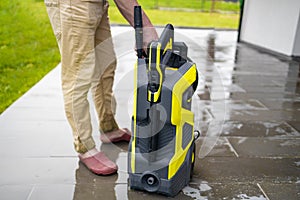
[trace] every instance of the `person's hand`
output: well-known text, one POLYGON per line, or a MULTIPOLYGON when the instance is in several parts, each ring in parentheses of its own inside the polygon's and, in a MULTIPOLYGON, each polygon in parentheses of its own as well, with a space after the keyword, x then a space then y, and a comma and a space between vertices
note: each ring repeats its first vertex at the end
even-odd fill
POLYGON ((147 54, 147 50, 148 46, 152 41, 157 40, 158 40, 158 35, 154 27, 144 27, 143 30, 143 49, 146 54, 147 54))

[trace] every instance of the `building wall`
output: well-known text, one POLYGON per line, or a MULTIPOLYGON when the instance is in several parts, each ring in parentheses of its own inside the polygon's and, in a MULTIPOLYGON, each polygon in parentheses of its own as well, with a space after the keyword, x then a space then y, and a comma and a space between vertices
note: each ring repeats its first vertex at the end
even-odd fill
POLYGON ((300 40, 299 16, 300 10, 300 0, 245 0, 244 11, 240 35, 240 40, 265 48, 290 56, 300 56, 300 46, 299 48, 300 40))
POLYGON ((293 53, 294 56, 300 56, 300 12, 299 14, 298 21, 298 25, 295 39, 293 53))

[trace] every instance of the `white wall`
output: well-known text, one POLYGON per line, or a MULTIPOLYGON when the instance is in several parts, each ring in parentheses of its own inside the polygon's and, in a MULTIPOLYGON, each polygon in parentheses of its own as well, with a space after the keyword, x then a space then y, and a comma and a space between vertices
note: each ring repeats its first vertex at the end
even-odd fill
POLYGON ((299 12, 298 25, 296 35, 294 44, 293 55, 296 56, 300 56, 300 14, 299 12))
POLYGON ((300 44, 300 35, 295 35, 300 33, 299 22, 300 4, 300 0, 245 0, 244 11, 240 35, 240 40, 259 46, 290 56, 299 56, 300 51, 300 47, 298 47, 300 44), (295 45, 296 40, 298 45, 296 46, 295 45), (293 54, 296 52, 298 55, 293 54))

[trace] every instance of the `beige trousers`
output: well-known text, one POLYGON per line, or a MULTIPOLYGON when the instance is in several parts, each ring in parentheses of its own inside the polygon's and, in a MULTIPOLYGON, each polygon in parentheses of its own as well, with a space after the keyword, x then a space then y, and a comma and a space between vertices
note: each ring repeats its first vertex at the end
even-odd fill
POLYGON ((89 103, 87 99, 87 93, 91 90, 94 102, 98 115, 100 127, 100 132, 107 132, 118 129, 114 116, 114 99, 112 93, 113 82, 116 65, 116 58, 112 41, 108 13, 108 3, 104 0, 45 0, 45 3, 52 27, 57 40, 61 55, 62 77, 62 85, 65 109, 66 116, 73 132, 75 150, 80 153, 84 153, 89 150, 95 147, 95 143, 92 137, 92 132, 91 119, 89 109, 89 103))

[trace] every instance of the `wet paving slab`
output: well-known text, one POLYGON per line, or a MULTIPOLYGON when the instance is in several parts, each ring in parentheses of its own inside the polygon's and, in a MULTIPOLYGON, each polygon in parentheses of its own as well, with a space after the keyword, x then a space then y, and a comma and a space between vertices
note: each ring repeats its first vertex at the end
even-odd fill
MULTIPOLYGON (((60 79, 60 65, 55 69, 4 112, 0 115, 0 155, 2 159, 0 163, 0 199, 64 199, 114 199, 119 200, 134 199, 196 199, 200 200, 213 199, 234 199, 267 200, 300 199, 300 75, 299 62, 280 56, 274 55, 247 45, 236 43, 237 31, 224 31, 193 29, 175 29, 175 41, 185 41, 189 48, 189 56, 197 65, 199 73, 199 83, 193 99, 193 110, 195 114, 195 129, 200 130, 202 135, 196 142, 196 162, 191 182, 175 198, 169 198, 161 195, 128 189, 127 161, 128 157, 128 144, 122 143, 117 145, 101 144, 99 138, 98 123, 92 103, 90 108, 92 115, 93 136, 98 148, 106 153, 119 167, 118 173, 111 176, 97 176, 89 171, 79 161, 73 149, 71 130, 64 115, 60 79)), ((135 62, 134 41, 134 30, 128 27, 113 26, 112 30, 118 62, 114 86, 114 94, 118 103, 116 117, 121 127, 130 127, 133 102, 133 66, 135 62)))
POLYGON ((287 122, 283 121, 274 122, 268 121, 212 121, 214 122, 207 123, 203 122, 198 124, 198 126, 201 131, 203 135, 209 135, 211 131, 214 131, 221 128, 220 135, 224 136, 233 137, 273 137, 280 136, 285 138, 288 137, 300 137, 299 131, 293 126, 287 122))
POLYGON ((266 109, 258 110, 246 110, 240 109, 236 110, 235 108, 231 109, 227 109, 226 104, 219 102, 218 101, 217 107, 209 108, 201 110, 201 113, 199 114, 200 118, 203 117, 208 121, 217 120, 217 121, 224 120, 229 121, 227 120, 236 121, 240 120, 243 121, 258 121, 256 120, 265 121, 298 121, 296 120, 300 118, 300 111, 296 109, 294 110, 264 110, 266 109))
POLYGON ((284 199, 299 199, 300 191, 300 189, 299 182, 294 183, 291 181, 288 183, 265 183, 263 182, 260 184, 263 189, 267 195, 269 199, 273 199, 277 200, 284 199), (279 191, 286 191, 284 192, 277 192, 279 191))
POLYGON ((206 199, 299 199, 299 178, 295 178, 299 175, 299 169, 296 164, 298 159, 282 158, 245 158, 241 157, 237 158, 231 157, 221 157, 207 156, 207 157, 199 161, 200 162, 195 172, 200 180, 204 180, 208 183, 212 190, 206 199), (278 190, 276 191, 269 186, 276 185, 278 190), (288 190, 284 190, 287 186, 288 190), (276 197, 276 193, 280 194, 276 197))

